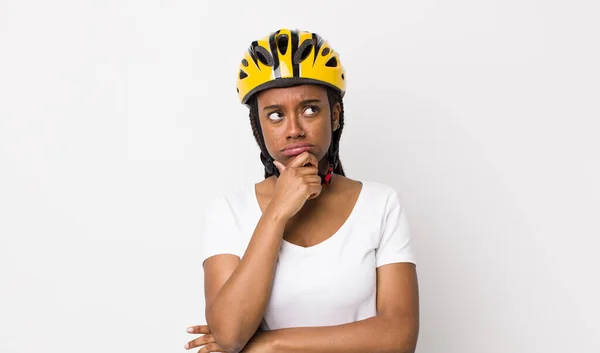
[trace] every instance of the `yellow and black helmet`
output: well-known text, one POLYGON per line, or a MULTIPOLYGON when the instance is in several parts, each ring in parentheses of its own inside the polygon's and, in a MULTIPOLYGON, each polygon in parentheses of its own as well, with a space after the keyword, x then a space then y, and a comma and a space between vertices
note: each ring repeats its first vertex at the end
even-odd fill
POLYGON ((237 83, 237 90, 241 104, 246 104, 251 96, 260 91, 275 87, 287 87, 299 84, 313 83, 327 85, 340 91, 342 98, 346 90, 345 71, 340 62, 338 53, 322 38, 318 34, 299 30, 281 29, 251 43, 240 64, 237 83))

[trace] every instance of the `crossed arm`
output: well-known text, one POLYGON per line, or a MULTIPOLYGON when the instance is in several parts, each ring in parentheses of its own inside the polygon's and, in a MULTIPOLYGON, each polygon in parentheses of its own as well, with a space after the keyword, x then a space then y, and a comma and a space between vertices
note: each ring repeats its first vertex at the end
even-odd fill
POLYGON ((266 347, 272 347, 270 352, 291 352, 332 353, 346 352, 350 353, 379 352, 410 353, 414 352, 418 334, 418 300, 416 270, 414 264, 404 263, 381 266, 377 271, 377 316, 356 322, 334 326, 297 328, 282 329, 266 332, 263 338, 266 347))
MULTIPOLYGON (((342 325, 332 326, 292 328, 264 332, 258 331, 243 345, 233 347, 225 342, 226 349, 213 333, 210 319, 207 326, 196 326, 192 328, 192 333, 201 333, 205 335, 190 342, 188 348, 203 346, 200 352, 209 352, 220 351, 248 353, 259 352, 310 352, 314 353, 353 352, 384 352, 413 353, 416 346, 419 328, 419 312, 418 283, 415 266, 411 263, 395 263, 377 267, 377 315, 367 319, 342 325)), ((221 269, 235 267, 240 258, 229 255, 217 256, 221 269)), ((206 293, 207 306, 218 291, 216 286, 210 286, 206 293)), ((255 331, 258 326, 255 322, 252 327, 255 331)), ((220 276, 212 276, 216 279, 220 276)))

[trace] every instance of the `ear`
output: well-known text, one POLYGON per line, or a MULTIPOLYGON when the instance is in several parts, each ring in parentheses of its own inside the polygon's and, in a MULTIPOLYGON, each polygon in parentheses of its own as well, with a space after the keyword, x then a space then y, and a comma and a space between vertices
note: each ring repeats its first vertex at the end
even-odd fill
POLYGON ((333 111, 332 113, 333 117, 332 121, 333 127, 333 131, 336 131, 337 129, 340 118, 341 110, 341 106, 339 102, 336 102, 333 106, 333 111))

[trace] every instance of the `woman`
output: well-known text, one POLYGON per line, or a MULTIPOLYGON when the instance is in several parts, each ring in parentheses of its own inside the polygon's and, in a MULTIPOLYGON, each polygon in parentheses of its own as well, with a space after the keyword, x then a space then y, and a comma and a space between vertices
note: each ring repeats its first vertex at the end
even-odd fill
POLYGON ((344 72, 337 53, 318 34, 301 31, 281 29, 251 44, 241 63, 237 88, 241 102, 249 107, 251 123, 265 169, 265 180, 216 198, 205 215, 203 256, 207 325, 189 327, 188 332, 203 335, 186 344, 187 349, 202 347, 199 352, 413 352, 417 341, 419 321, 417 278, 406 215, 400 196, 392 187, 374 182, 359 182, 346 177, 339 159, 338 146, 344 123, 343 98, 346 85, 344 72))

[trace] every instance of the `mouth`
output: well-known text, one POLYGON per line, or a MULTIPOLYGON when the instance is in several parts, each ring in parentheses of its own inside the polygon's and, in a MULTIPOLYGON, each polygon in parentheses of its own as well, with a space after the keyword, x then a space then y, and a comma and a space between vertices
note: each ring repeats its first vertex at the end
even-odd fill
POLYGON ((306 151, 309 151, 313 146, 309 144, 305 143, 301 143, 303 144, 295 144, 287 146, 281 151, 285 156, 292 157, 300 154, 306 151))

